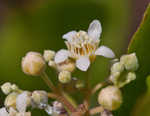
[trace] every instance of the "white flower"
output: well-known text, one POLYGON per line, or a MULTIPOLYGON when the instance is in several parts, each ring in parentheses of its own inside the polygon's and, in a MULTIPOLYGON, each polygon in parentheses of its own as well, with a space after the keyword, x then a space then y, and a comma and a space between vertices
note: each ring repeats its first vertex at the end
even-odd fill
POLYGON ((78 68, 83 71, 87 71, 88 67, 90 66, 90 62, 94 60, 96 56, 96 55, 100 55, 109 58, 114 58, 115 56, 112 50, 109 48, 105 46, 102 46, 98 47, 98 46, 100 42, 100 38, 99 40, 102 30, 101 25, 99 21, 98 20, 94 20, 90 25, 88 31, 89 32, 81 31, 78 32, 74 31, 68 32, 67 34, 63 35, 63 39, 67 40, 65 42, 67 46, 68 50, 63 49, 57 52, 55 58, 55 62, 57 63, 61 63, 63 62, 70 57, 76 60, 76 64, 77 68, 78 68))

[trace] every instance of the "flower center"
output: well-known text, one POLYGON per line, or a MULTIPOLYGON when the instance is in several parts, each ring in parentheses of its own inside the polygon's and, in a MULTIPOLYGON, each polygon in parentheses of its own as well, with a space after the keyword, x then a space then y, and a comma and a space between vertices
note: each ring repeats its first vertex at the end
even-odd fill
POLYGON ((85 31, 79 31, 72 39, 72 41, 66 41, 66 44, 68 49, 71 53, 73 58, 77 59, 81 56, 87 56, 89 57, 94 55, 96 49, 97 49, 99 42, 99 41, 96 42, 91 38, 89 36, 85 31))

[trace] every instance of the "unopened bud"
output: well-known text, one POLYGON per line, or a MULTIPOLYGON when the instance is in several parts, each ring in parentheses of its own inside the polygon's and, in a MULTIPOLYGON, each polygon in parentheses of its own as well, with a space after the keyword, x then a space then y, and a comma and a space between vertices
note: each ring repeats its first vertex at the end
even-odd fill
POLYGON ((136 74, 133 72, 129 72, 127 75, 127 83, 128 83, 136 79, 136 74))
POLYGON ((122 102, 122 95, 120 89, 119 89, 115 86, 109 86, 101 90, 100 94, 99 92, 98 100, 99 104, 103 106, 105 109, 109 110, 113 111, 111 110, 115 110, 119 108, 122 102))
POLYGON ((74 62, 70 60, 66 60, 66 61, 62 63, 57 65, 57 68, 59 72, 63 71, 67 71, 72 72, 75 70, 75 63, 74 62))
POLYGON ((5 83, 1 86, 1 88, 2 92, 7 95, 12 91, 11 84, 12 83, 7 82, 5 83))
POLYGON ((48 96, 47 92, 43 91, 34 91, 32 94, 32 99, 34 103, 34 105, 38 105, 36 106, 41 108, 40 105, 44 104, 48 104, 48 96))
POLYGON ((45 61, 47 61, 47 62, 53 59, 55 55, 55 52, 51 50, 45 50, 44 53, 43 58, 44 56, 45 61))
POLYGON ((124 65, 122 63, 118 62, 114 64, 113 64, 111 68, 111 72, 112 74, 118 72, 122 72, 124 69, 124 65))
POLYGON ((34 52, 31 52, 27 53, 27 55, 23 58, 22 62, 22 66, 23 72, 29 75, 35 76, 39 76, 45 69, 46 63, 45 65, 45 60, 43 58, 40 53, 34 52))
POLYGON ((121 73, 120 72, 116 72, 112 74, 111 74, 109 78, 109 80, 115 84, 119 83, 118 82, 118 78, 119 79, 121 73))
POLYGON ((120 62, 124 64, 126 69, 126 70, 135 71, 137 70, 139 66, 138 61, 138 60, 135 53, 133 53, 131 54, 122 56, 120 59, 120 62))
POLYGON ((18 95, 18 93, 14 92, 10 94, 6 97, 6 98, 4 103, 6 107, 11 107, 15 109, 16 109, 16 99, 18 95))
POLYGON ((19 90, 18 86, 14 84, 11 86, 11 88, 14 92, 15 91, 19 90))
POLYGON ((67 83, 71 81, 71 73, 67 71, 63 71, 59 73, 59 77, 58 77, 60 82, 64 84, 67 83))
POLYGON ((31 105, 31 93, 27 91, 25 91, 23 92, 17 96, 16 103, 16 107, 19 112, 25 112, 27 108, 27 107, 31 105))

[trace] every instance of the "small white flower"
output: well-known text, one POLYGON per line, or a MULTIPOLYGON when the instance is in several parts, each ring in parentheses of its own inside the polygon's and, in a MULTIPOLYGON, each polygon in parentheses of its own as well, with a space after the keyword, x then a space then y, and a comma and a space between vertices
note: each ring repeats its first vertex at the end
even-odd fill
POLYGON ((76 60, 76 64, 77 68, 78 68, 83 71, 87 71, 88 67, 90 66, 90 62, 94 60, 96 56, 96 55, 100 55, 109 58, 114 58, 115 56, 112 50, 109 48, 105 46, 102 46, 98 47, 98 46, 100 42, 100 38, 99 40, 102 30, 102 28, 100 22, 98 20, 94 20, 90 25, 88 31, 89 32, 81 31, 78 32, 74 31, 68 32, 67 34, 63 35, 63 39, 67 40, 65 42, 67 46, 68 50, 64 50, 64 49, 57 52, 55 58, 55 62, 58 63, 64 62, 68 57, 72 58, 76 60))

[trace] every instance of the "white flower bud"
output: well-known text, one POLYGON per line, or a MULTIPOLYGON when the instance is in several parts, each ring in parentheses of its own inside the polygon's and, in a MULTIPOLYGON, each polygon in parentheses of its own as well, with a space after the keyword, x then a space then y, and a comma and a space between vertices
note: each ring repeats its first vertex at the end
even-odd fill
POLYGON ((19 90, 18 86, 14 84, 11 86, 11 88, 14 92, 15 91, 19 90))
POLYGON ((28 106, 31 105, 31 93, 27 91, 25 91, 23 92, 17 96, 16 103, 16 107, 19 112, 25 112, 28 106))
POLYGON ((53 59, 55 55, 55 52, 51 50, 45 50, 44 53, 43 58, 44 56, 45 61, 47 61, 47 62, 53 59))
POLYGON ((18 93, 14 92, 10 94, 6 97, 4 104, 6 107, 11 107, 15 109, 16 109, 16 99, 18 95, 18 93))
POLYGON ((119 108, 122 102, 122 95, 120 89, 119 89, 115 86, 109 86, 101 90, 100 94, 99 92, 98 100, 99 104, 103 106, 105 109, 109 110, 113 111, 111 110, 115 110, 119 108))
POLYGON ((22 62, 22 66, 23 72, 29 75, 35 76, 39 76, 45 69, 46 64, 42 56, 41 55, 41 54, 34 52, 31 52, 27 53, 27 55, 23 58, 22 62))
POLYGON ((64 109, 64 108, 63 104, 57 101, 54 101, 53 104, 53 110, 56 112, 60 113, 62 109, 63 111, 64 109))
POLYGON ((136 74, 133 72, 129 72, 127 76, 127 82, 128 82, 132 81, 136 79, 136 74))
POLYGON ((71 73, 67 71, 63 71, 59 73, 59 77, 58 77, 60 82, 64 84, 67 83, 71 81, 71 73))
POLYGON ((1 86, 1 88, 2 92, 7 95, 12 91, 11 84, 12 83, 7 82, 5 83, 1 86))
POLYGON ((118 72, 122 72, 124 69, 124 65, 122 63, 118 62, 114 64, 113 64, 111 68, 111 72, 112 74, 118 72))
POLYGON ((40 104, 48 104, 48 96, 47 92, 43 91, 34 91, 32 94, 32 99, 35 105, 38 105, 38 108, 40 104))
POLYGON ((111 74, 109 78, 109 80, 115 84, 119 83, 118 82, 118 78, 119 79, 121 73, 120 72, 116 72, 112 74, 111 74))
POLYGON ((72 72, 75 70, 75 62, 74 62, 70 60, 66 60, 65 62, 58 64, 57 63, 57 68, 59 72, 63 71, 67 71, 72 72))
POLYGON ((137 70, 139 66, 138 61, 138 60, 135 53, 133 53, 128 55, 124 55, 120 58, 120 62, 125 65, 126 70, 135 71, 137 70))

